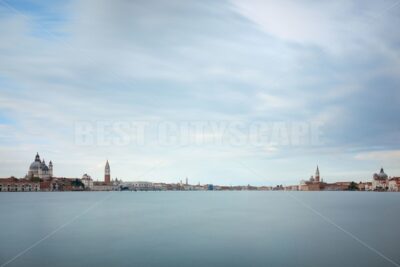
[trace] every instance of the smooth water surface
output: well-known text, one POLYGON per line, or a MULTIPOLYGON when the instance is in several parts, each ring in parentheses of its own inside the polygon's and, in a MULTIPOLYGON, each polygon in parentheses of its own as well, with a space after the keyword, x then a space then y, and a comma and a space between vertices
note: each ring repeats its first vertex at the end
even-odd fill
POLYGON ((0 266, 98 266, 166 266, 170 267, 189 266, 356 266, 396 266, 400 261, 400 193, 344 192, 210 192, 81 192, 33 193, 0 193, 0 266))

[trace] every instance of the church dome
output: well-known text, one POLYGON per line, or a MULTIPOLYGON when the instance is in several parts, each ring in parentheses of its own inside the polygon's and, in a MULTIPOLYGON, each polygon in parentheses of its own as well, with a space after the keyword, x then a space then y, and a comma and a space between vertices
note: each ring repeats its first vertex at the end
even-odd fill
POLYGON ((376 172, 373 176, 374 179, 377 180, 384 180, 388 179, 388 176, 384 171, 382 167, 380 171, 377 175, 376 172))
POLYGON ((35 157, 35 161, 31 163, 29 170, 32 171, 37 171, 39 170, 41 166, 41 162, 39 154, 37 153, 35 157))
POLYGON ((31 163, 29 170, 32 171, 38 171, 41 165, 41 163, 36 161, 32 162, 34 163, 31 163))
POLYGON ((387 179, 388 177, 386 173, 384 172, 383 168, 381 168, 380 173, 378 175, 379 178, 383 179, 387 179))

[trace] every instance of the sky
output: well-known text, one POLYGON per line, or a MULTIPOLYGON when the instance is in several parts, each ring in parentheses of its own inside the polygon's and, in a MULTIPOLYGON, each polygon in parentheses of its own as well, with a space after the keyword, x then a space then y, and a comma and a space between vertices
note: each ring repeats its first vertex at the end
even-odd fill
POLYGON ((400 176, 400 30, 400 0, 371 1, 351 0, 326 1, 296 0, 163 1, 159 0, 135 1, 76 0, 66 1, 20 1, 0 0, 0 177, 24 177, 37 152, 47 161, 52 160, 56 177, 80 177, 86 172, 96 180, 103 180, 106 159, 110 162, 112 177, 129 181, 177 182, 187 177, 192 184, 261 185, 296 184, 314 174, 317 164, 325 182, 371 180, 373 174, 383 167, 389 176, 400 176))

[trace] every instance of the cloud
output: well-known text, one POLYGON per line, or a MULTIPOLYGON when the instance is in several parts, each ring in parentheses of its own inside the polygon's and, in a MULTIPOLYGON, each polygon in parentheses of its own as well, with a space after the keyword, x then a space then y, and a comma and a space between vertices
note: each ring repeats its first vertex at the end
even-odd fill
POLYGON ((316 46, 331 53, 355 52, 361 49, 366 49, 379 46, 388 46, 382 41, 379 33, 382 29, 382 25, 386 26, 391 23, 397 20, 396 16, 387 8, 393 5, 384 2, 362 1, 346 1, 324 2, 313 1, 313 2, 285 0, 278 3, 273 1, 249 0, 251 1, 233 0, 236 10, 247 18, 255 23, 264 31, 279 38, 307 46, 316 46), (381 19, 384 14, 385 19, 381 19))
POLYGON ((355 159, 360 160, 364 160, 373 161, 377 159, 378 159, 386 161, 395 161, 399 162, 400 158, 400 150, 390 150, 388 151, 376 151, 360 153, 355 155, 355 159))
MULTIPOLYGON (((207 121, 242 121, 246 123, 282 121, 322 121, 328 142, 318 148, 321 155, 337 149, 337 155, 379 149, 397 149, 400 129, 396 119, 399 110, 398 75, 399 68, 397 23, 396 10, 386 11, 385 16, 374 17, 386 4, 373 2, 343 1, 328 3, 304 1, 282 1, 279 5, 271 1, 175 1, 73 1, 61 4, 53 2, 36 3, 41 8, 33 9, 25 8, 23 4, 15 6, 19 14, 0 4, 0 112, 2 133, 0 157, 24 158, 25 163, 15 164, 12 168, 0 163, 0 173, 22 176, 37 150, 57 163, 57 172, 66 176, 78 176, 90 170, 93 177, 102 177, 102 168, 94 168, 107 158, 114 162, 113 173, 120 177, 131 177, 144 171, 160 160, 167 162, 161 171, 148 174, 147 179, 166 177, 170 179, 189 173, 201 181, 216 174, 222 181, 248 182, 250 173, 236 169, 233 159, 257 159, 282 160, 282 164, 268 167, 268 175, 297 181, 292 174, 282 175, 281 171, 285 164, 292 164, 282 159, 308 158, 300 164, 314 166, 319 157, 313 147, 217 147, 210 152, 207 146, 170 154, 169 149, 151 146, 81 147, 74 143, 74 123, 78 121, 207 121), (191 168, 180 170, 181 161, 191 168), (222 170, 233 170, 224 175, 222 170)), ((264 161, 256 166, 266 172, 264 161)), ((299 162, 295 167, 302 169, 299 162)))

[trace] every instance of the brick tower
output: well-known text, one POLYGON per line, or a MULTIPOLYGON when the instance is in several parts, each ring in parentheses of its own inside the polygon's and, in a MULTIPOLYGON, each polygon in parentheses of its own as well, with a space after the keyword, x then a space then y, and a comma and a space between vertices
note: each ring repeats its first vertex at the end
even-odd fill
POLYGON ((110 184, 110 168, 108 160, 107 161, 105 167, 105 174, 104 181, 106 184, 110 184))

